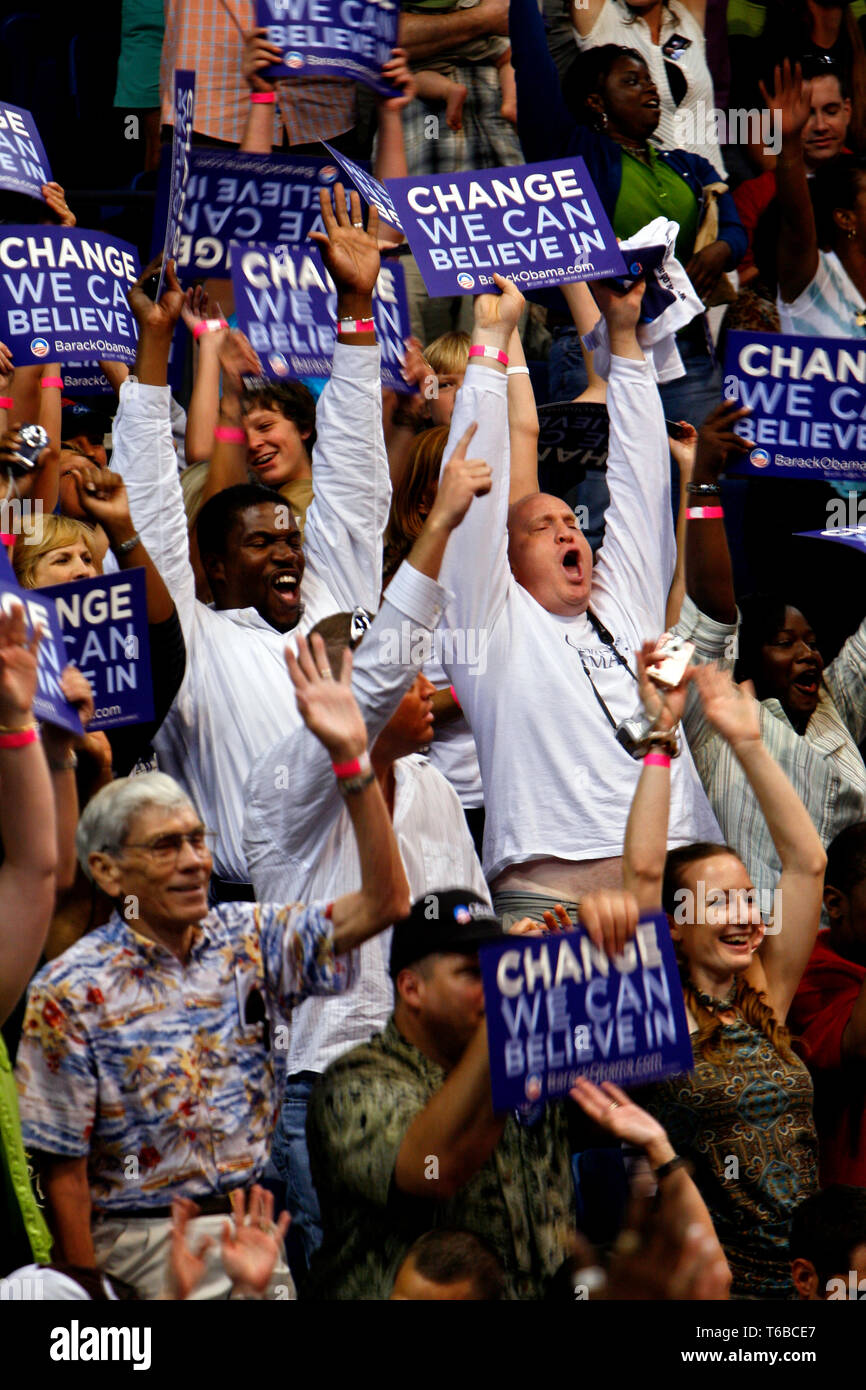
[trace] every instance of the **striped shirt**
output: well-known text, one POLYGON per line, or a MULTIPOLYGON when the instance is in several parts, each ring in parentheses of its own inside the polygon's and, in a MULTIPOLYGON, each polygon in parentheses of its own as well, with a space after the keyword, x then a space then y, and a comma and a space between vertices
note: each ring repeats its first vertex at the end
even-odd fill
MULTIPOLYGON (((241 141, 249 107, 249 90, 242 76, 242 46, 236 30, 219 0, 165 0, 165 26, 160 77, 163 126, 173 123, 173 76, 175 69, 192 69, 196 74, 194 129, 197 134, 237 145, 241 141)), ((279 114, 275 106, 272 144, 281 145, 283 123, 291 146, 330 139, 352 128, 355 123, 355 84, 341 79, 297 77, 277 83, 279 114)), ((254 0, 229 0, 233 10, 245 30, 256 27, 254 0)))
POLYGON ((818 268, 812 280, 794 301, 786 303, 779 292, 777 303, 782 333, 822 337, 839 337, 848 338, 866 335, 866 323, 857 323, 858 316, 864 314, 864 298, 857 289, 834 252, 820 251, 818 268))
MULTIPOLYGON (((802 736, 795 731, 777 698, 763 699, 760 709, 761 736, 766 747, 785 772, 810 815, 825 847, 845 826, 866 818, 866 767, 857 747, 866 733, 866 619, 823 673, 817 706, 802 736)), ((744 863, 756 889, 769 894, 776 886, 782 869, 770 832, 745 773, 726 741, 706 722, 695 694, 689 696, 684 725, 693 757, 726 841, 744 863)), ((687 598, 675 631, 696 643, 696 656, 702 660, 720 659, 729 669, 734 662, 724 653, 736 628, 711 621, 687 598)))

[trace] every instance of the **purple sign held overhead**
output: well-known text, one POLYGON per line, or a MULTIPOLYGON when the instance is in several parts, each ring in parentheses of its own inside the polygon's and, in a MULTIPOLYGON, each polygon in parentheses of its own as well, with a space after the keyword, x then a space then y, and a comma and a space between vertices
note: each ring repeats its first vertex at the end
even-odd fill
POLYGON ((139 275, 137 252, 132 245, 99 232, 64 227, 0 226, 0 340, 7 344, 18 367, 47 361, 72 362, 118 361, 134 365, 138 329, 127 301, 127 290, 139 275))
POLYGON ((26 195, 43 201, 42 186, 52 180, 50 166, 32 114, 28 110, 0 101, 0 188, 26 195))
MULTIPOLYGON (((332 187, 339 178, 339 169, 332 161, 313 157, 292 158, 192 146, 185 201, 180 214, 180 233, 175 260, 180 279, 197 276, 228 277, 230 272, 229 243, 299 244, 306 241, 312 231, 323 231, 318 190, 332 187)), ((155 219, 156 245, 159 249, 168 206, 169 176, 166 162, 160 168, 155 219)))
MULTIPOLYGON (((336 289, 316 247, 258 246, 233 248, 232 273, 237 319, 261 359, 264 374, 274 380, 313 375, 325 376, 329 373, 336 339, 336 289)), ((411 390, 400 373, 405 341, 411 330, 402 268, 390 264, 381 268, 373 296, 373 314, 381 355, 382 385, 402 393, 411 390)))
POLYGON ((361 83, 386 96, 394 95, 395 87, 382 80, 381 69, 389 60, 396 44, 400 9, 399 0, 257 0, 257 24, 268 29, 268 40, 283 51, 283 63, 264 70, 268 77, 338 77, 361 83))
POLYGON ((593 946, 584 928, 542 937, 509 937, 479 950, 489 1042, 493 1105, 498 1112, 567 1094, 580 1075, 595 1081, 609 1080, 626 1087, 689 1071, 694 1065, 678 968, 665 914, 659 913, 639 922, 634 939, 613 959, 593 946))
POLYGON ((22 590, 17 583, 4 547, 0 546, 0 609, 8 614, 18 605, 23 606, 28 637, 38 628, 43 631, 38 653, 37 690, 33 705, 33 711, 36 718, 81 736, 83 729, 77 711, 66 699, 60 684, 63 671, 69 663, 56 614, 54 603, 40 591, 22 590))
POLYGON ((430 296, 477 294, 493 285, 493 273, 509 277, 523 291, 549 288, 576 281, 601 279, 624 274, 625 264, 612 229, 582 159, 571 157, 539 164, 430 176, 390 179, 386 183, 430 296))
POLYGON ((325 147, 348 176, 356 189, 369 205, 374 206, 383 220, 402 231, 402 225, 397 211, 385 185, 352 160, 338 151, 327 142, 323 141, 325 147))
POLYGON ((174 117, 167 215, 163 248, 163 258, 156 295, 158 300, 162 292, 167 260, 176 258, 181 231, 181 220, 186 197, 193 127, 195 90, 195 72, 177 69, 174 74, 174 117))
POLYGON ((95 711, 89 730, 110 728, 151 721, 154 713, 144 568, 72 581, 40 590, 40 597, 53 601, 66 650, 66 661, 77 666, 88 679, 93 690, 95 711))

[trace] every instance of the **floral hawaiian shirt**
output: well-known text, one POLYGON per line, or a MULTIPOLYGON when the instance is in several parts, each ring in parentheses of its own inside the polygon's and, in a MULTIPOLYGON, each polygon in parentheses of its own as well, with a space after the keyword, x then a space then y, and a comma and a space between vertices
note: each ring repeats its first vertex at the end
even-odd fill
POLYGON ((170 1205, 173 1196, 204 1197, 256 1181, 265 1164, 278 1114, 287 1038, 286 1015, 307 995, 340 993, 354 982, 354 958, 335 959, 332 926, 323 908, 236 903, 217 906, 201 921, 186 963, 140 934, 117 914, 42 969, 31 985, 16 1069, 24 1140, 29 1149, 65 1157, 87 1157, 92 1200, 97 1209, 114 1212, 170 1205))

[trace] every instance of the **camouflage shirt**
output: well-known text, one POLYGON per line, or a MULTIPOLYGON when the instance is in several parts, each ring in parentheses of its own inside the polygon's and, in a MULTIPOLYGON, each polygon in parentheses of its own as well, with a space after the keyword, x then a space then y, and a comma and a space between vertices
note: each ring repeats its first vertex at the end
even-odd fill
MULTIPOLYGON (((404 1196, 392 1182, 396 1158, 408 1128, 444 1083, 446 1072, 401 1036, 391 1018, 383 1032, 333 1062, 312 1090, 307 1127, 312 1173, 320 1201, 324 1240, 312 1264, 307 1296, 325 1299, 388 1299, 401 1260, 417 1237, 433 1227, 466 1230, 481 1236, 496 1250, 505 1269, 507 1298, 539 1299, 568 1252, 568 1240, 575 1227, 575 1206, 566 1118, 562 1104, 541 1108, 534 1123, 522 1122, 510 1112, 501 1138, 490 1158, 453 1198, 441 1201, 404 1196)), ((431 1174, 436 1155, 430 1154, 431 1174)))

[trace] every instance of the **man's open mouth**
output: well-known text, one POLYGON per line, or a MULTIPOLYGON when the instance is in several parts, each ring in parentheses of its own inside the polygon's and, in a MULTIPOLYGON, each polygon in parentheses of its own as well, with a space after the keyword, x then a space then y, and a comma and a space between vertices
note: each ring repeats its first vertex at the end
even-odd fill
POLYGON ((275 575, 270 582, 271 589, 282 597, 287 598, 296 596, 299 588, 299 580, 297 575, 289 572, 282 572, 275 575))

